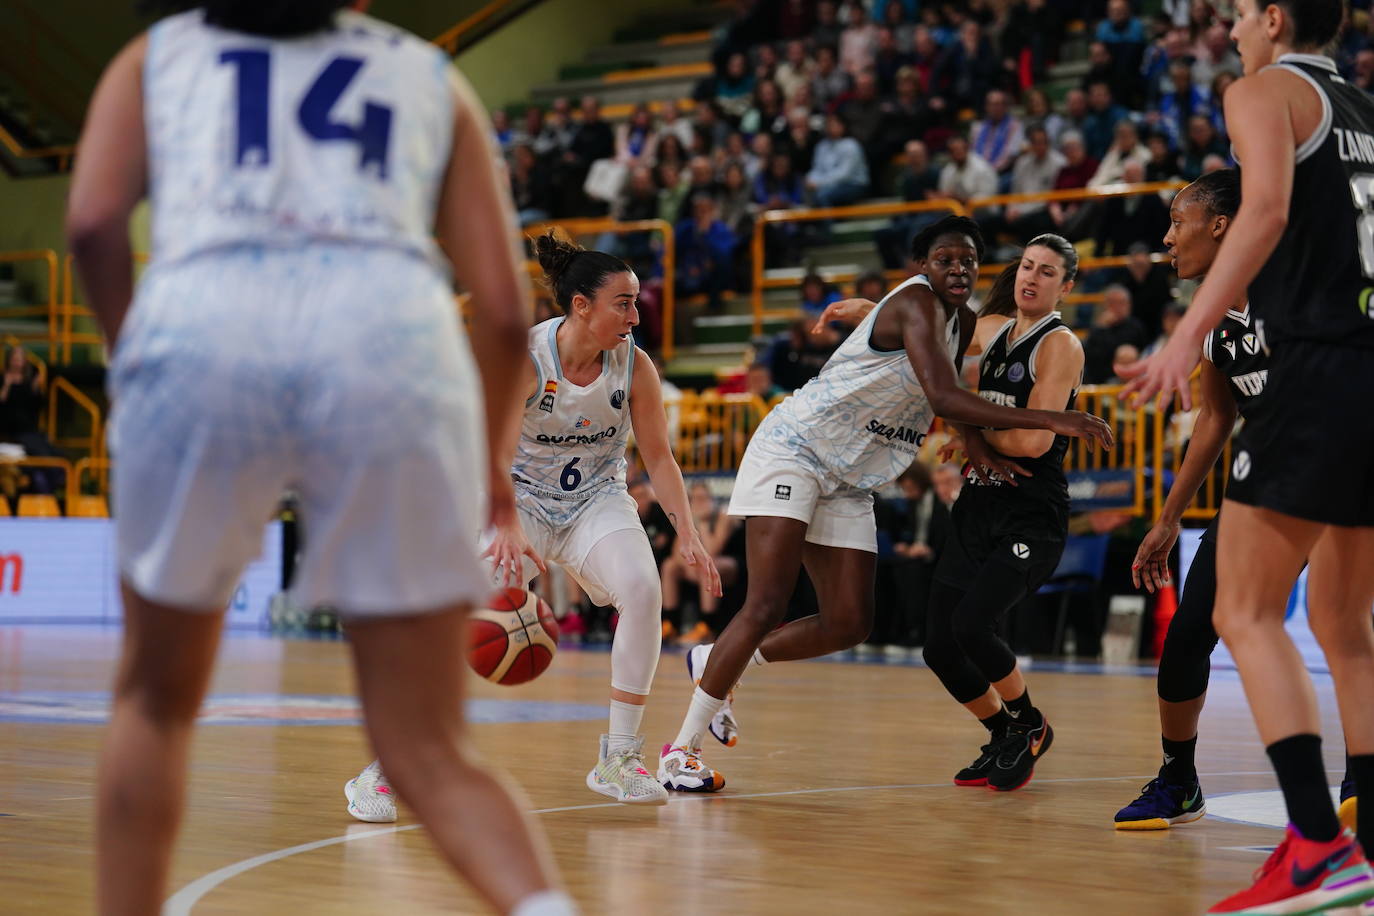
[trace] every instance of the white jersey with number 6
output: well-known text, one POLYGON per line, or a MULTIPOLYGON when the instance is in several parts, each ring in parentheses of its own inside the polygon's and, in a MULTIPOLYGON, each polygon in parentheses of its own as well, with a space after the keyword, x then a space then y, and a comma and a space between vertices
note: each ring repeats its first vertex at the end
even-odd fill
POLYGON ((557 347, 557 330, 564 320, 561 316, 535 326, 530 332, 530 353, 538 376, 534 395, 527 402, 512 472, 518 489, 536 497, 549 516, 573 518, 589 498, 614 485, 625 486, 627 440, 630 427, 629 397, 635 352, 633 340, 604 353, 601 373, 589 386, 577 386, 564 377, 557 347))

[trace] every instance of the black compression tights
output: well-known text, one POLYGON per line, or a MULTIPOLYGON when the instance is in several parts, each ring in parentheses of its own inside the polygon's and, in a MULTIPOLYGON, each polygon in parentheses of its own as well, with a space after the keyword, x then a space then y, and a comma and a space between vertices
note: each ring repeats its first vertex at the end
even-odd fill
POLYGON ((933 585, 930 597, 924 659, 956 701, 964 705, 986 694, 990 684, 1011 675, 1016 663, 1015 655, 996 631, 997 623, 1026 593, 1026 573, 1009 565, 993 561, 984 564, 968 591, 937 580, 933 585))
POLYGON ((1159 697, 1166 702, 1179 703, 1196 699, 1207 690, 1210 670, 1210 657, 1220 639, 1211 621, 1216 588, 1216 544, 1205 537, 1201 542, 1189 570, 1182 597, 1167 632, 1158 667, 1157 686, 1159 697))

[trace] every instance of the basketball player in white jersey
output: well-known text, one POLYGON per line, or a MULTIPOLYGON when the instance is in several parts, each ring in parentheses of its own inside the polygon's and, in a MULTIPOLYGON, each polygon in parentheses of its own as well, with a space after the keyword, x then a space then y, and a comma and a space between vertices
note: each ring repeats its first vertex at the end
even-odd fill
MULTIPOLYGON (((661 586, 653 551, 626 485, 626 450, 630 429, 661 504, 678 532, 677 549, 685 563, 702 568, 710 593, 721 595, 720 576, 695 527, 681 471, 673 456, 659 379, 652 361, 630 338, 638 319, 639 280, 630 267, 617 257, 565 243, 551 232, 536 239, 536 253, 555 301, 565 314, 532 327, 527 342, 536 377, 527 395, 512 472, 518 512, 495 530, 487 552, 500 582, 525 587, 549 561, 564 567, 597 605, 616 607, 619 616, 612 647, 609 729, 601 738, 597 763, 585 779, 589 789, 628 804, 667 804, 667 792, 644 767, 640 726, 661 650, 661 586)), ((369 823, 396 820, 395 798, 376 762, 348 785, 349 813, 369 823)))
MULTIPOLYGON (((670 790, 703 792, 719 790, 724 779, 701 760, 700 740, 747 665, 815 657, 848 648, 863 640, 871 628, 876 545, 872 490, 895 479, 914 460, 935 416, 980 427, 1049 429, 1063 435, 1093 438, 1110 448, 1112 433, 1102 420, 1076 411, 1026 410, 997 405, 959 387, 955 365, 971 339, 975 325, 968 305, 984 247, 975 222, 950 216, 917 234, 912 250, 925 272, 902 283, 856 328, 815 379, 774 409, 757 429, 742 461, 729 508, 730 515, 746 517, 749 590, 744 605, 714 645, 689 652, 689 666, 700 679, 678 737, 662 749, 658 777, 670 790), (803 562, 817 592, 820 614, 779 627, 803 562)), ((965 433, 970 460, 1012 479, 1015 470, 989 449, 976 429, 965 433)))
POLYGON ((489 591, 475 537, 485 518, 502 525, 516 512, 508 474, 529 312, 510 203, 482 108, 446 57, 434 47, 332 0, 213 0, 154 4, 172 13, 117 54, 96 89, 80 144, 68 204, 67 233, 87 297, 109 343, 118 566, 125 609, 124 644, 99 776, 97 816, 98 904, 103 913, 154 913, 161 907, 184 797, 191 730, 211 674, 226 605, 284 489, 297 489, 312 537, 298 576, 303 602, 337 605, 348 621, 371 742, 446 858, 496 910, 524 915, 573 913, 542 840, 509 790, 475 763, 463 734, 465 611, 489 591), (146 194, 152 209, 153 258, 134 292, 128 215, 146 194), (470 348, 453 305, 448 262, 433 242, 434 230, 463 244, 449 255, 477 310, 470 348), (488 506, 473 495, 487 479, 488 506))

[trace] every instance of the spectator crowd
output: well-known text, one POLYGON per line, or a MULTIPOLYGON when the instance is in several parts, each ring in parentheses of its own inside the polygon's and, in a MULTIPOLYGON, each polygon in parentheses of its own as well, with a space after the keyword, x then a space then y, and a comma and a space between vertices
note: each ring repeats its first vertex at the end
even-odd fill
MULTIPOLYGON (((698 83, 690 97, 639 105, 618 125, 604 119, 595 96, 527 108, 518 116, 494 112, 497 137, 509 160, 511 181, 522 222, 589 216, 664 220, 674 227, 678 252, 677 293, 719 308, 727 291, 746 291, 751 281, 749 238, 761 210, 840 206, 870 199, 974 198, 1145 181, 1188 180, 1231 162, 1222 108, 1225 92, 1242 70, 1228 33, 1235 7, 1226 0, 1169 0, 1149 19, 1127 0, 742 0, 712 54, 713 72, 698 83)), ((1107 205, 1030 202, 978 210, 989 236, 1009 250, 1037 232, 1056 231, 1102 255, 1124 255, 1136 244, 1160 251, 1167 207, 1135 197, 1107 205)), ((1358 1, 1336 55, 1343 74, 1358 85, 1374 88, 1374 55, 1367 3, 1358 1)), ((765 258, 770 267, 801 264, 807 246, 827 231, 822 223, 769 226, 765 258)), ((925 216, 896 219, 876 240, 885 267, 901 268, 907 243, 925 216)), ((608 238, 650 281, 659 273, 652 239, 646 235, 608 238)))

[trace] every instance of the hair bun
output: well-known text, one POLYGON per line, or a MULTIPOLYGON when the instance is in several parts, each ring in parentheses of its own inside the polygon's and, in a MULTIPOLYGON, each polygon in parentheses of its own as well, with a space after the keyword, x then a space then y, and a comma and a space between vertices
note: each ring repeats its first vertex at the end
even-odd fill
POLYGON ((537 259, 551 286, 556 286, 558 279, 567 269, 574 256, 582 250, 580 247, 560 239, 556 236, 554 230, 550 229, 547 233, 536 237, 534 245, 537 259))

